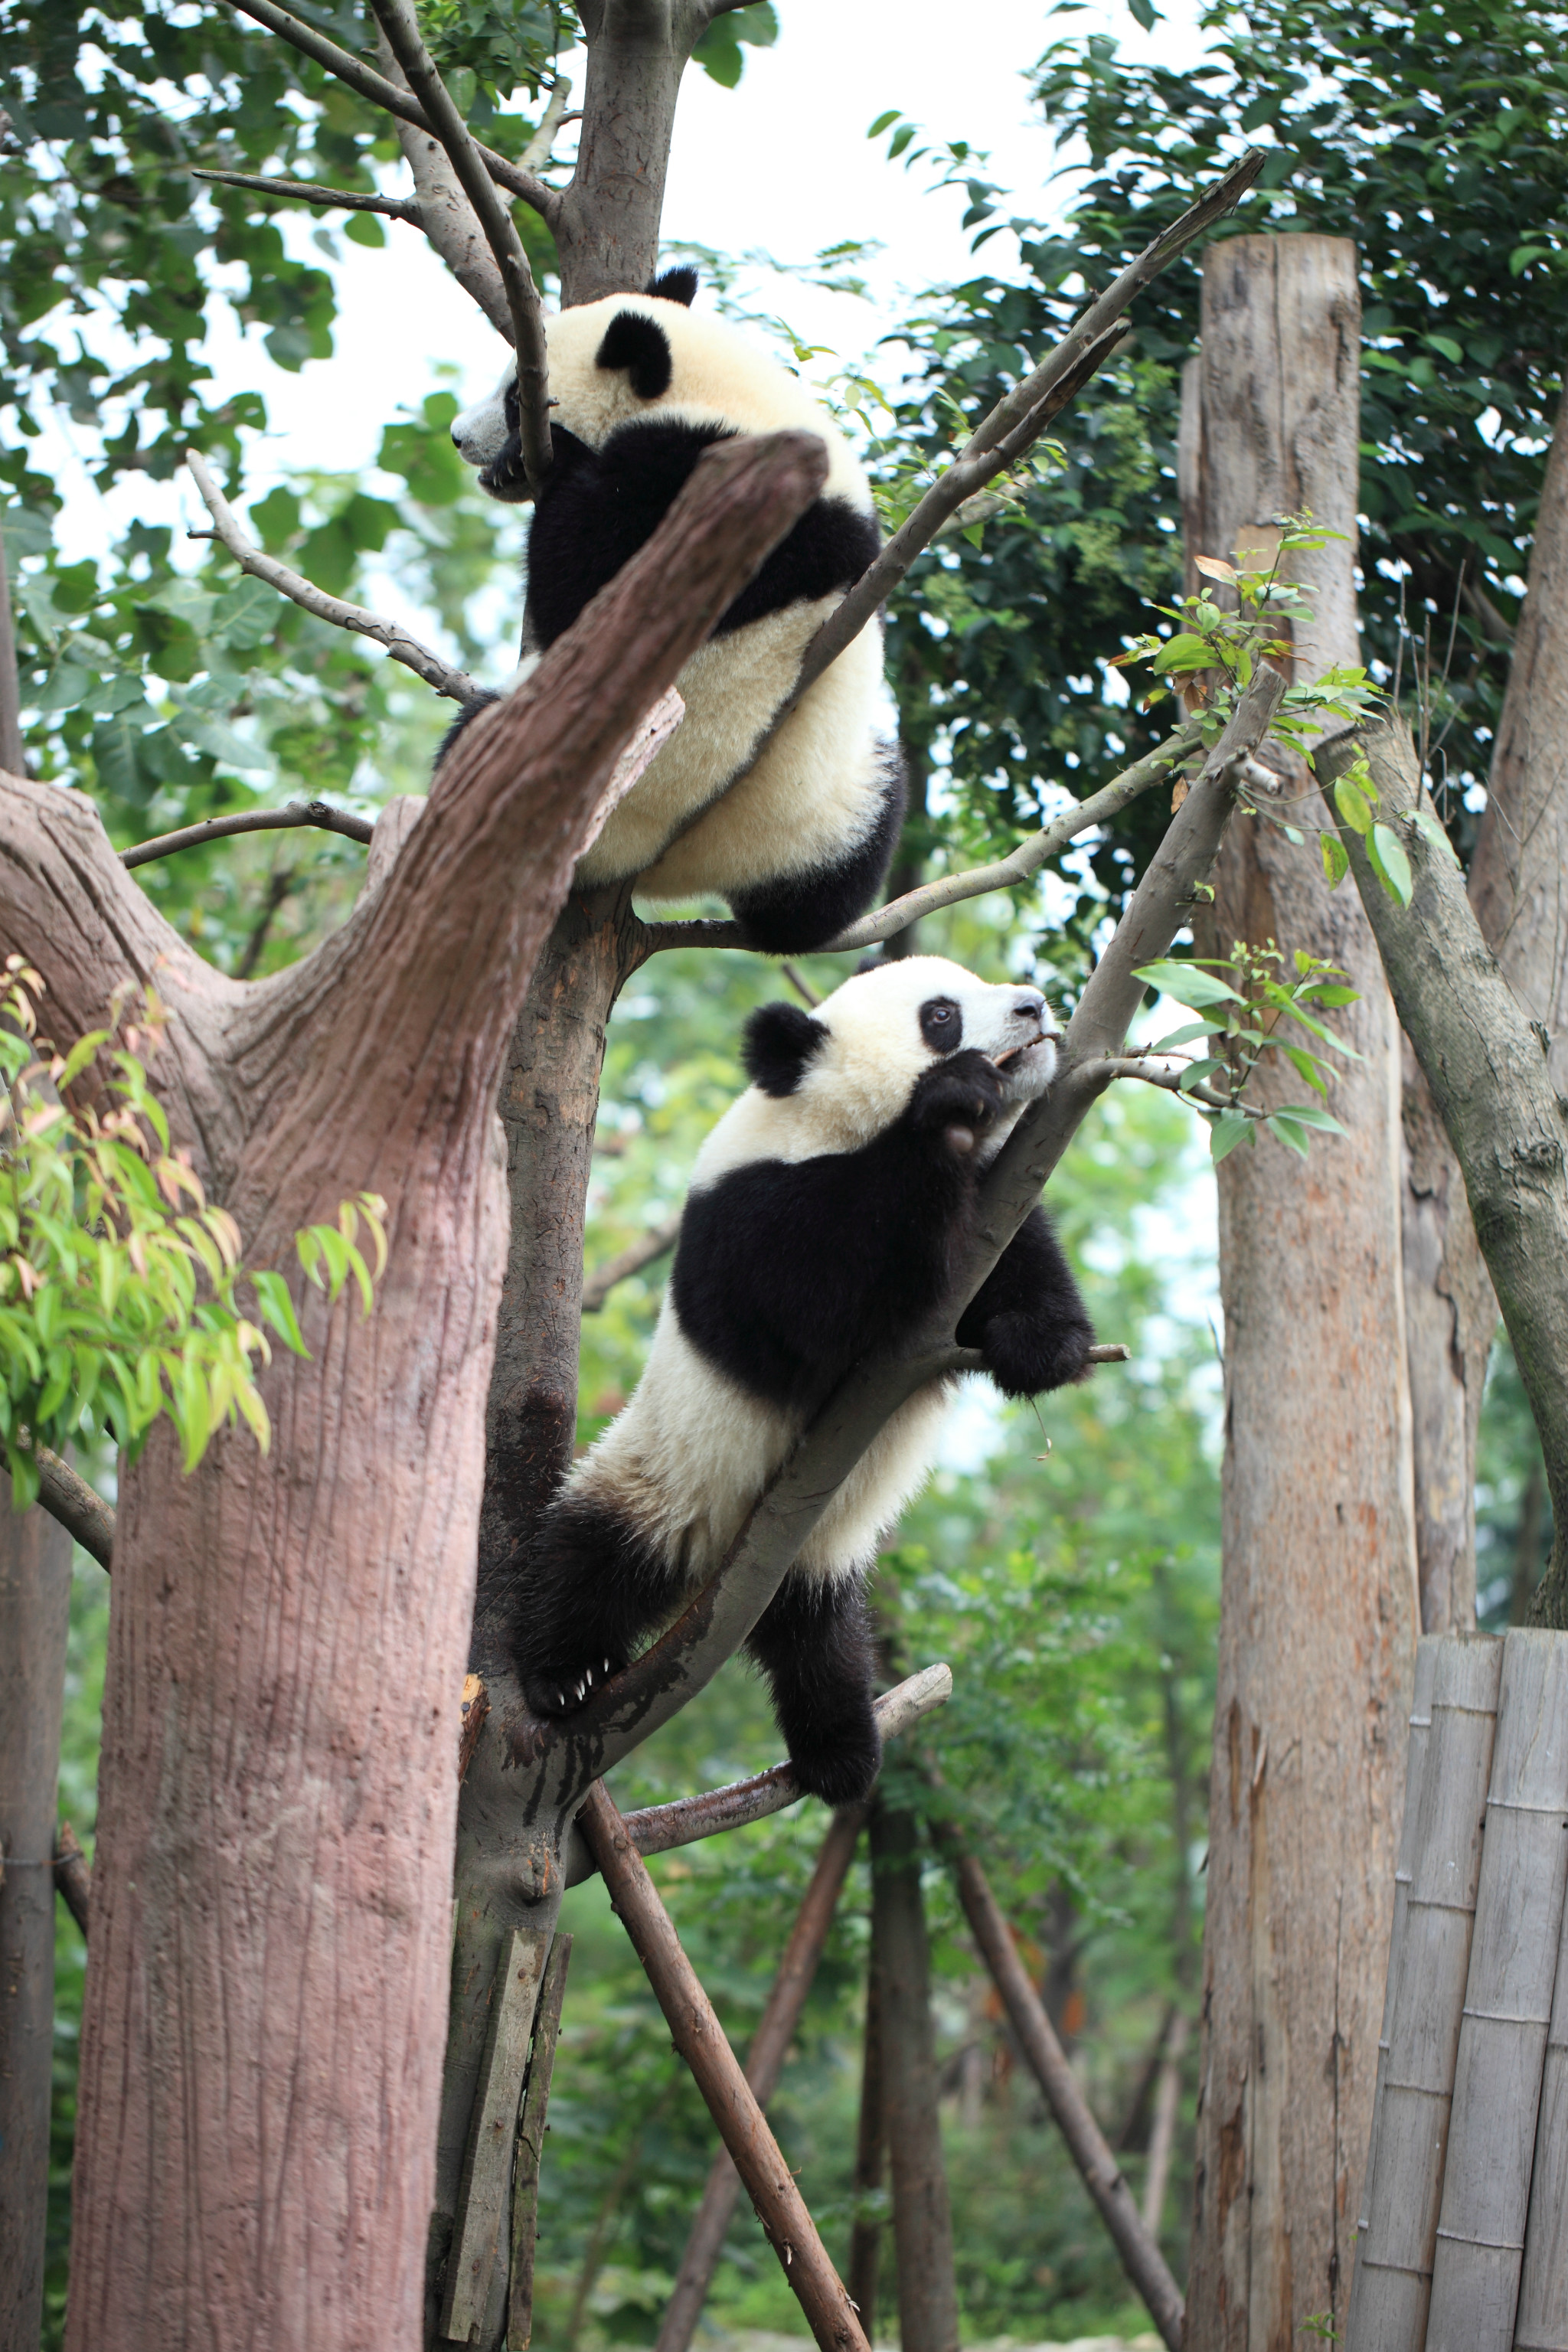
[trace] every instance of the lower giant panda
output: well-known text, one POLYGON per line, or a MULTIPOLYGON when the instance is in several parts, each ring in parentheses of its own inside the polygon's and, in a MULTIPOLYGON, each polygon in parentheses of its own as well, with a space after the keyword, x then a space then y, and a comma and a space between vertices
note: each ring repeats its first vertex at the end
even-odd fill
MULTIPOLYGON (((560 312, 546 321, 553 467, 539 495, 530 539, 523 646, 525 663, 552 643, 655 530, 707 446, 733 435, 806 428, 826 441, 830 460, 826 488, 679 674, 686 717, 577 866, 579 887, 640 877, 642 894, 658 902, 714 893, 727 898, 753 946, 778 952, 822 945, 870 906, 883 881, 902 819, 906 793, 897 750, 880 732, 881 630, 869 625, 814 684, 759 753, 756 748, 793 688, 802 656, 821 624, 877 555, 880 541, 868 484, 847 445, 802 384, 732 325, 689 311, 696 273, 674 269, 639 296, 615 296, 560 312)), ((510 500, 529 496, 518 431, 515 369, 493 395, 456 420, 453 439, 490 495, 510 500)))
MULTIPOLYGON (((945 960, 910 957, 854 976, 812 1013, 778 1002, 751 1016, 743 1052, 752 1084, 712 1129, 697 1160, 672 1272, 646 1370, 632 1400, 579 1463, 541 1524, 506 1611, 524 1694, 536 1714, 567 1714, 717 1570, 737 1531, 832 1384, 862 1355, 909 1332, 944 1296, 954 1255, 976 1217, 977 1181, 1027 1104, 1049 1086, 1057 1058, 1043 997, 1031 986, 984 984, 945 960)), ((928 1475, 953 1383, 944 1379, 916 1393, 895 1412, 833 1496, 748 1643, 770 1679, 779 1725, 802 1786, 832 1804, 858 1800, 875 1779, 880 1753, 871 1703, 872 1643, 862 1591, 882 1538, 928 1475)), ((1006 1395, 1026 1398, 1083 1376, 1093 1335, 1072 1275, 1041 1209, 1035 1208, 960 1319, 956 1331, 1006 1395)))

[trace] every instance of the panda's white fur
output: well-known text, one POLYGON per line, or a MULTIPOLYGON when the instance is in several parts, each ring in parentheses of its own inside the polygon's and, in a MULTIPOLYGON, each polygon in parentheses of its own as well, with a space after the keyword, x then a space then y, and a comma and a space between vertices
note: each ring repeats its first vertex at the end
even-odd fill
MULTIPOLYGON (((578 864, 580 887, 640 877, 640 895, 659 902, 716 893, 732 900, 789 884, 802 894, 773 925, 763 916, 753 925, 758 944, 773 949, 818 944, 873 898, 893 844, 902 803, 895 755, 884 739, 881 626, 869 625, 805 696, 758 755, 755 749, 794 686, 805 650, 844 593, 795 599, 706 643, 688 662, 677 681, 687 709, 682 722, 578 864), (858 878, 850 899, 826 887, 816 908, 813 880, 849 865, 858 878)), ((805 386, 735 326, 652 294, 613 296, 556 314, 545 323, 552 421, 596 452, 621 428, 656 418, 672 425, 752 434, 790 428, 813 432, 827 446, 828 469, 823 498, 863 519, 867 550, 876 547, 871 493, 851 448, 805 386), (670 350, 670 383, 652 400, 638 397, 632 370, 599 364, 607 332, 626 314, 655 326, 670 350)), ((516 400, 511 369, 490 397, 460 415, 451 430, 459 451, 498 497, 525 494, 508 402, 516 400)), ((525 629, 524 674, 538 654, 525 629)))
MULTIPOLYGON (((643 1376, 627 1405, 579 1463, 547 1516, 519 1596, 519 1664, 532 1705, 565 1711, 658 1616, 708 1580, 832 1383, 860 1353, 907 1328, 945 1295, 949 1248, 974 1214, 975 1180, 1055 1074, 1057 1045, 1041 993, 1024 984, 989 985, 942 959, 910 957, 857 974, 810 1014, 778 1004, 753 1015, 746 1049, 754 1081, 710 1132, 695 1164, 675 1265, 643 1376)), ((829 1500, 751 1644, 771 1675, 781 1720, 805 1785, 837 1802, 858 1789, 873 1750, 858 1593, 882 1540, 930 1472, 952 1391, 947 1378, 930 1382, 895 1412, 829 1500)), ((1029 1394, 1083 1374, 1092 1336, 1069 1271, 1041 1213, 1034 1212, 959 1324, 1009 1394, 1029 1394)))

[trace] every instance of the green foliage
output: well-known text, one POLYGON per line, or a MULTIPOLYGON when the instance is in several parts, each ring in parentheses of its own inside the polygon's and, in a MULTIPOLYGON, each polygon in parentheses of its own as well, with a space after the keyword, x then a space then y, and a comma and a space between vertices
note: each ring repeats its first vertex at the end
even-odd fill
MULTIPOLYGON (((296 1354, 307 1353, 283 1276, 243 1265, 239 1231, 228 1211, 208 1202, 185 1151, 171 1150, 168 1125, 138 1049, 155 1050, 163 1015, 151 994, 132 1023, 118 1005, 109 1028, 87 1034, 62 1057, 35 1037, 40 980, 16 954, 6 959, 0 1045, 0 1428, 16 1508, 37 1497, 37 1443, 60 1452, 74 1442, 108 1440, 132 1460, 160 1417, 174 1424, 187 1474, 198 1465, 216 1427, 244 1420, 264 1453, 269 1448, 269 1419, 254 1381, 253 1360, 271 1360, 265 1324, 296 1354), (102 1088, 110 1108, 70 1108, 70 1090, 104 1052, 115 1074, 102 1088)), ((366 1192, 341 1208, 338 1227, 307 1227, 296 1238, 303 1271, 334 1300, 352 1273, 368 1316, 374 1283, 355 1240, 363 1218, 374 1245, 378 1275, 385 1264, 384 1202, 366 1192)))
POLYGON ((1322 1097, 1328 1094, 1332 1067, 1318 1054, 1279 1032, 1283 1022, 1344 1057, 1362 1058, 1319 1017, 1321 1012, 1357 1001, 1358 992, 1343 984, 1349 976, 1326 961, 1295 950, 1293 979, 1285 974, 1285 960, 1271 940, 1260 948, 1238 942, 1226 960, 1165 960, 1140 969, 1135 976, 1200 1014, 1148 1049, 1149 1057, 1166 1055, 1202 1038, 1205 1055, 1182 1067, 1177 1089, 1210 1124, 1212 1159, 1218 1162, 1243 1139, 1255 1143, 1258 1125, 1305 1159, 1309 1152, 1309 1130, 1342 1134, 1342 1126, 1320 1104, 1288 1104, 1264 1111, 1246 1099, 1246 1089, 1263 1055, 1280 1052, 1300 1077, 1322 1097))
POLYGON ((556 56, 576 37, 567 12, 551 0, 427 0, 418 14, 426 41, 460 110, 486 143, 513 152, 527 140, 503 114, 504 101, 524 87, 535 99, 552 78, 556 56))
POLYGON ((780 25, 772 0, 752 0, 750 5, 731 8, 715 17, 692 48, 692 59, 723 88, 733 89, 741 81, 744 64, 742 47, 767 47, 776 44, 780 25))

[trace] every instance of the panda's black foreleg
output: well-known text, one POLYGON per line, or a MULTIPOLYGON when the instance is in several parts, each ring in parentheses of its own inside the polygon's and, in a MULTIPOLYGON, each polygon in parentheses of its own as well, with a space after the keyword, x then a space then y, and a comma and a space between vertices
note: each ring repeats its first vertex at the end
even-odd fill
POLYGON ((1037 1206, 1030 1214, 956 1326, 959 1345, 981 1349, 991 1378, 1009 1397, 1026 1398, 1083 1378, 1088 1373, 1094 1332, 1073 1276, 1043 1210, 1037 1206))
POLYGON ((610 1506, 586 1494, 567 1494, 547 1511, 510 1598, 509 1648, 528 1704, 536 1715, 569 1715, 598 1685, 626 1664, 640 1638, 666 1613, 678 1591, 679 1579, 659 1551, 610 1506))
POLYGON ((767 1675, 779 1727, 802 1789, 833 1806, 857 1802, 869 1793, 880 1767, 880 1739, 872 1706, 874 1642, 868 1612, 858 1581, 849 1576, 833 1578, 792 1570, 750 1636, 747 1649, 767 1675))

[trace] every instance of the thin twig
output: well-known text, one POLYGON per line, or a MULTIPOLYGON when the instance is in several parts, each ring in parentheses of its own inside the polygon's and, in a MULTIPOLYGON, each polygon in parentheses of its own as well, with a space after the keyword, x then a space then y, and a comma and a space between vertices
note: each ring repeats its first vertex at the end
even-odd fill
POLYGON ((500 274, 507 299, 516 357, 521 454, 530 484, 537 491, 551 470, 552 456, 544 326, 538 291, 510 208, 503 203, 464 121, 423 42, 411 0, 371 0, 376 19, 478 218, 500 274))
MULTIPOLYGON (((554 138, 566 117, 566 109, 572 88, 570 78, 561 74, 552 81, 543 114, 518 161, 520 170, 530 173, 549 164, 554 138)), ((481 156, 487 152, 480 148, 481 156)))
POLYGON ((334 188, 323 184, 270 176, 194 169, 191 175, 197 180, 259 193, 266 195, 320 206, 373 213, 422 226, 422 215, 415 200, 334 188))
POLYGON ((371 638, 444 696, 466 706, 480 699, 482 689, 464 672, 452 668, 400 625, 359 605, 336 598, 255 546, 245 534, 223 494, 218 490, 199 452, 186 451, 186 465, 213 519, 216 536, 245 570, 321 620, 371 638))
MULTIPOLYGON (((973 897, 1021 886, 1083 834, 1105 823, 1199 748, 1202 724, 1195 718, 1184 723, 1163 743, 1085 801, 1079 802, 1004 858, 923 884, 856 922, 817 953, 855 953, 894 935, 923 917, 973 897)), ((741 925, 716 919, 647 924, 644 955, 679 947, 738 947, 745 944, 741 925)))
POLYGON ((251 810, 209 820, 148 839, 120 853, 121 863, 131 869, 209 841, 268 830, 320 829, 367 845, 374 829, 371 821, 321 802, 289 803, 280 808, 251 810))
POLYGON ((602 1780, 591 1786, 578 1816, 612 1898, 668 2021, 672 2040, 689 2067, 822 2352, 869 2352, 867 2341, 793 2177, 631 1838, 602 1780))
MULTIPOLYGON (((228 0, 228 5, 271 30, 377 106, 436 137, 439 135, 418 101, 364 62, 270 0, 228 0)), ((549 224, 552 226, 560 209, 561 196, 527 170, 486 146, 475 144, 477 152, 492 180, 529 204, 549 224)))
POLYGON ((85 1939, 89 1933, 91 1890, 91 1867, 69 1822, 62 1820, 54 1842, 54 1857, 57 1888, 85 1939))
POLYGON ((584 1277, 582 1297, 582 1311, 585 1314, 601 1310, 613 1287, 667 1254, 674 1245, 679 1233, 680 1218, 679 1213, 654 1228, 584 1277))

